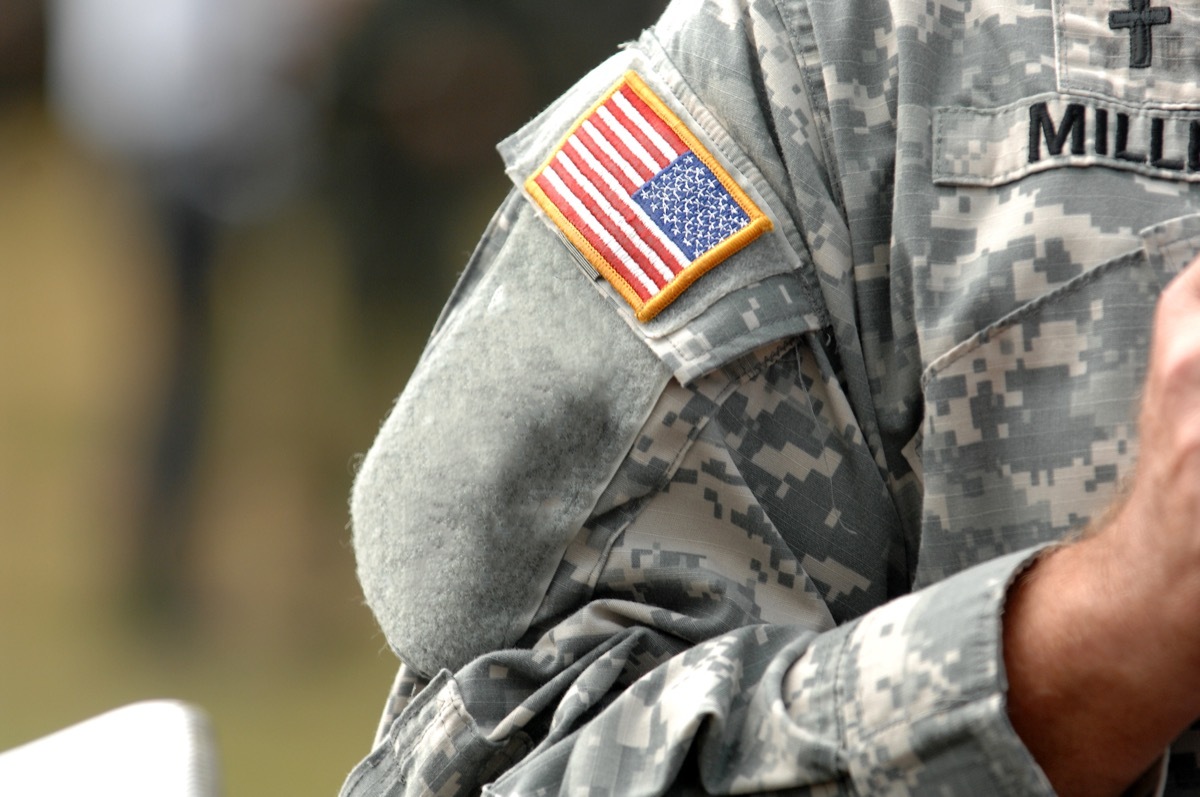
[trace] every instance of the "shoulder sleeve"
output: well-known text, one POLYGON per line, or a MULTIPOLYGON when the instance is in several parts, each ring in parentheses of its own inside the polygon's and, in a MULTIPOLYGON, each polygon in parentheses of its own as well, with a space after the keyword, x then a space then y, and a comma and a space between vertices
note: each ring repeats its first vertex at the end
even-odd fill
POLYGON ((515 642, 527 629, 569 541, 585 521, 668 380, 693 381, 766 343, 820 328, 826 321, 815 275, 783 190, 778 157, 750 156, 743 144, 770 127, 761 110, 735 137, 693 90, 657 36, 648 35, 611 58, 500 147, 516 191, 496 216, 453 296, 415 372, 363 463, 352 495, 352 518, 360 581, 391 645, 406 662, 427 676, 515 642), (606 128, 607 140, 567 141, 585 123, 606 128), (630 84, 638 87, 610 111, 599 103, 630 84), (600 160, 608 164, 605 176, 595 174, 600 160), (757 162, 770 162, 771 180, 757 162))
MULTIPOLYGON (((629 527, 614 523, 606 548, 603 523, 671 491, 662 483, 599 518, 595 514, 624 462, 636 465, 633 483, 672 463, 638 438, 661 398, 740 364, 782 337, 819 350, 833 303, 848 304, 837 266, 851 257, 806 77, 778 8, 802 3, 680 0, 657 28, 595 71, 500 148, 517 189, 494 223, 355 483, 354 533, 364 591, 397 653, 430 681, 392 722, 379 748, 350 775, 344 795, 443 793, 533 794, 734 793, 790 789, 799 794, 1047 794, 1053 792, 1005 718, 1000 620, 1006 587, 1033 552, 995 560, 917 593, 867 607, 841 626, 766 611, 757 585, 783 578, 804 606, 856 588, 855 574, 799 539, 769 546, 768 497, 795 489, 806 526, 844 535, 829 544, 862 550, 862 542, 824 504, 833 489, 851 502, 880 493, 881 467, 869 453, 859 481, 817 437, 794 441, 806 418, 827 412, 831 431, 852 446, 866 445, 858 413, 870 411, 840 380, 855 366, 848 346, 826 370, 830 384, 798 379, 800 412, 775 449, 769 440, 781 413, 756 413, 745 392, 702 393, 663 418, 673 434, 732 449, 743 441, 763 443, 764 456, 791 470, 771 488, 755 489, 743 473, 706 458, 696 468, 739 487, 747 511, 723 507, 717 490, 700 507, 737 528, 699 553, 692 519, 663 512, 658 519, 680 545, 672 549, 656 527, 615 566, 611 554, 629 527), (741 211, 711 211, 722 231, 708 249, 677 239, 666 213, 639 203, 636 193, 700 202, 696 188, 656 191, 658 174, 689 153, 741 211), (636 147, 658 146, 635 119, 609 142, 618 159, 586 126, 617 125, 599 110, 619 92, 630 105, 652 108, 645 127, 671 129, 687 149, 641 171, 636 147), (638 231, 646 216, 685 255, 682 264, 654 278, 656 243, 638 231), (717 429, 694 422, 724 402, 744 402, 748 424, 717 429), (611 180, 583 175, 590 158, 611 161, 611 180), (596 547, 595 561, 572 558, 567 548, 579 539, 596 547), (560 582, 573 603, 545 609, 546 597, 560 582), (642 211, 613 205, 618 188, 642 211)), ((904 534, 880 513, 878 534, 904 534)))
POLYGON ((426 674, 460 666, 480 653, 508 646, 524 632, 569 539, 590 511, 670 375, 643 342, 636 340, 574 265, 569 253, 517 196, 500 209, 410 381, 380 431, 356 478, 351 507, 359 576, 366 597, 394 650, 411 666, 426 674))

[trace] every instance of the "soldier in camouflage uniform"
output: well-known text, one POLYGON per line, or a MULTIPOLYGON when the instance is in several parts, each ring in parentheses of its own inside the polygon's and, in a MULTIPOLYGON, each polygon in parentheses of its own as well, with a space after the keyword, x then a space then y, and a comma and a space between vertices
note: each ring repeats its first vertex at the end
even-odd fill
MULTIPOLYGON (((1150 500, 1178 470, 1140 467, 1124 511, 1107 512, 1133 468, 1137 398, 1147 374, 1156 301, 1200 247, 1200 107, 1194 51, 1200 11, 1142 1, 677 0, 655 26, 500 146, 517 189, 497 213, 434 332, 424 357, 362 466, 353 495, 354 536, 364 592, 402 664, 372 753, 347 779, 344 795, 730 793, 1011 795, 1115 791, 1144 773, 1129 793, 1187 794, 1200 780, 1186 736, 1164 757, 1166 745, 1198 714, 1169 666, 1134 671, 1174 713, 1146 708, 1118 745, 1104 722, 1081 723, 1073 710, 1115 715, 1141 700, 1080 642, 1054 649, 1081 673, 1026 658, 1028 619, 1051 604, 1067 624, 1089 615, 1096 592, 1058 589, 1081 552, 1146 550, 1150 500), (1067 703, 1054 678, 1090 686, 1098 671, 1104 693, 1067 703), (1052 545, 1090 522, 1101 530, 1083 543, 1052 545), (1056 742, 1098 776, 1080 780, 1056 742)), ((1186 356, 1157 351, 1146 402, 1165 412, 1186 356)), ((1129 582, 1172 591, 1138 566, 1104 570, 1115 597, 1132 596, 1129 582)), ((1171 657, 1158 631, 1138 629, 1140 662, 1171 657)), ((1180 409, 1152 431, 1165 462, 1180 409)), ((1176 289, 1174 322, 1200 306, 1176 289)))

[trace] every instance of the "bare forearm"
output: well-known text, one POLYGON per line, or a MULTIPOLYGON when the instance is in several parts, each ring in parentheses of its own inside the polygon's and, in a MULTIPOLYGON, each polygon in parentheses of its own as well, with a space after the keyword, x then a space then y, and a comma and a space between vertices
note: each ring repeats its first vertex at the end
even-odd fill
MULTIPOLYGON (((1008 711, 1015 728, 1060 795, 1117 795, 1151 765, 1164 749, 1200 713, 1193 671, 1188 672, 1186 660, 1170 643, 1171 633, 1141 594, 1147 591, 1129 582, 1139 576, 1136 567, 1114 569, 1110 539, 1091 539, 1044 556, 1011 591, 1005 615, 1005 659, 1009 684, 1008 711)), ((1149 583, 1158 591, 1164 587, 1157 581, 1149 583)))

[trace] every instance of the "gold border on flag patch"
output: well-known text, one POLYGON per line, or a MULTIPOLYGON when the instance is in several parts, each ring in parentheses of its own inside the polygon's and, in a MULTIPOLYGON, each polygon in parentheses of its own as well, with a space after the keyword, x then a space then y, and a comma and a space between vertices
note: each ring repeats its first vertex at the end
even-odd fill
POLYGON ((584 257, 632 305, 639 321, 648 322, 680 296, 695 280, 769 230, 773 224, 683 122, 656 95, 634 71, 629 71, 578 121, 535 174, 527 180, 524 187, 584 257))

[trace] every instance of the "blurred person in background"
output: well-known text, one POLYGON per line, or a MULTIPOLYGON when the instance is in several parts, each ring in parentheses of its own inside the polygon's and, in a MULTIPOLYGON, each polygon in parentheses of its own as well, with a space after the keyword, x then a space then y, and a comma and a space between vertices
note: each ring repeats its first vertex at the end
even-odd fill
POLYGON ((42 76, 44 52, 44 16, 41 0, 9 0, 0 14, 0 100, 6 99, 5 94, 26 92, 40 85, 42 76))
POLYGON ((332 18, 350 4, 316 0, 51 0, 49 7, 49 91, 64 128, 94 151, 133 169, 154 212, 167 251, 175 290, 174 357, 135 552, 133 606, 147 617, 178 627, 188 608, 190 489, 204 423, 210 349, 210 277, 220 228, 263 218, 293 193, 310 172, 315 144, 318 65, 332 43, 332 18))
POLYGON ((176 290, 175 356, 134 561, 135 608, 174 624, 188 605, 189 495, 204 423, 210 341, 209 286, 220 230, 264 218, 315 175, 341 225, 349 256, 366 377, 395 389, 394 352, 431 323, 440 302, 428 299, 447 294, 461 254, 482 224, 477 215, 497 197, 494 141, 532 115, 614 45, 653 20, 663 1, 623 0, 607 6, 534 0, 418 2, 407 0, 115 0, 101 4, 79 0, 52 0, 50 7, 49 87, 53 104, 68 131, 95 151, 133 168, 152 206, 169 254, 176 290))

